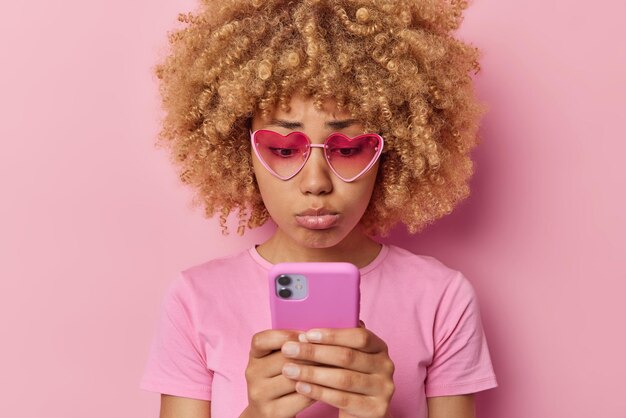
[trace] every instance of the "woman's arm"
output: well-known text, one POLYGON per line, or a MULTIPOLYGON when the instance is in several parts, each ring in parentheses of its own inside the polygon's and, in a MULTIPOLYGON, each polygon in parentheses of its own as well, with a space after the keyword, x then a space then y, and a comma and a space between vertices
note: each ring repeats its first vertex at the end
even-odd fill
POLYGON ((161 397, 161 401, 160 418, 210 418, 210 401, 199 400, 162 394, 161 397))
POLYGON ((427 398, 428 408, 428 418, 475 418, 474 394, 467 394, 469 395, 431 397, 427 398))

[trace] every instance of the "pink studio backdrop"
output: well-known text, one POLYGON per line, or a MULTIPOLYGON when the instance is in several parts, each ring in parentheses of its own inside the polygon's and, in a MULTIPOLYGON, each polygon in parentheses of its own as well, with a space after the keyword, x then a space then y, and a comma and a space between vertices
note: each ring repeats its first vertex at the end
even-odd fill
MULTIPOLYGON (((0 346, 0 416, 30 418, 157 417, 159 396, 137 389, 164 291, 179 269, 261 242, 272 231, 270 226, 241 237, 221 237, 215 220, 207 221, 189 206, 190 194, 180 186, 166 156, 151 145, 158 130, 159 103, 151 67, 164 48, 167 30, 176 24, 176 13, 193 9, 196 2, 72 0, 59 3, 36 0, 32 2, 2 1, 0 88, 0 193, 0 275, 2 342, 0 346)), ((476 0, 468 10, 461 36, 483 49, 483 71, 477 76, 478 94, 492 107, 482 126, 483 142, 477 151, 473 195, 456 212, 416 237, 398 228, 387 241, 433 256, 466 273, 477 290, 500 388, 478 394, 478 416, 488 418, 570 417, 625 417, 625 273, 617 257, 623 256, 626 221, 623 215, 626 144, 624 134, 625 63, 623 3, 476 0)))

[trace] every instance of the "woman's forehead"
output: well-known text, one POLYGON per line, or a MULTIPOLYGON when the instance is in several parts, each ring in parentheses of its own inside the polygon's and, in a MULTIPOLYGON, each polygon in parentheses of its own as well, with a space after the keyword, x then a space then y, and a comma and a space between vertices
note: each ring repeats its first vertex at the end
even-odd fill
POLYGON ((310 96, 305 96, 301 94, 294 94, 288 102, 289 110, 284 110, 277 104, 269 108, 269 112, 256 112, 253 119, 262 119, 266 123, 273 120, 292 121, 319 120, 327 121, 344 120, 354 120, 348 110, 344 108, 340 110, 337 105, 337 101, 333 98, 327 98, 322 101, 322 105, 320 109, 316 108, 314 98, 310 96))

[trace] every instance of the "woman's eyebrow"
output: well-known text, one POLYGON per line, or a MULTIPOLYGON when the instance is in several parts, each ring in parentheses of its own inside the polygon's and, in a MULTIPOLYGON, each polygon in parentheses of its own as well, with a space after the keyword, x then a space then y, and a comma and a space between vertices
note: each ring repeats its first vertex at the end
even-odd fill
POLYGON ((288 129, 302 128, 302 124, 299 122, 294 122, 278 119, 273 119, 270 121, 270 125, 279 126, 288 129))
MULTIPOLYGON (((333 129, 343 129, 354 124, 358 122, 356 119, 348 119, 346 120, 337 120, 326 122, 326 126, 333 129)), ((280 119, 273 119, 270 121, 270 125, 280 126, 287 129, 291 129, 302 128, 302 123, 298 122, 288 121, 280 119)))
POLYGON ((359 122, 355 119, 348 119, 346 120, 338 120, 326 122, 326 125, 331 128, 336 129, 338 130, 343 129, 359 122))

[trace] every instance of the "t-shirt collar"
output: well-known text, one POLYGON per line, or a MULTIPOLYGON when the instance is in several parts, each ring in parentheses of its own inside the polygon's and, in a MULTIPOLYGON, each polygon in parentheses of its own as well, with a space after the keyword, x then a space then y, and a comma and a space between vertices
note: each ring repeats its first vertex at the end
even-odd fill
MULTIPOLYGON (((387 244, 381 243, 382 247, 378 254, 370 263, 363 267, 359 269, 361 276, 365 275, 378 267, 382 262, 389 252, 389 248, 387 244)), ((261 256, 256 249, 257 245, 255 245, 248 250, 248 251, 253 260, 258 264, 268 271, 275 265, 261 256)))

